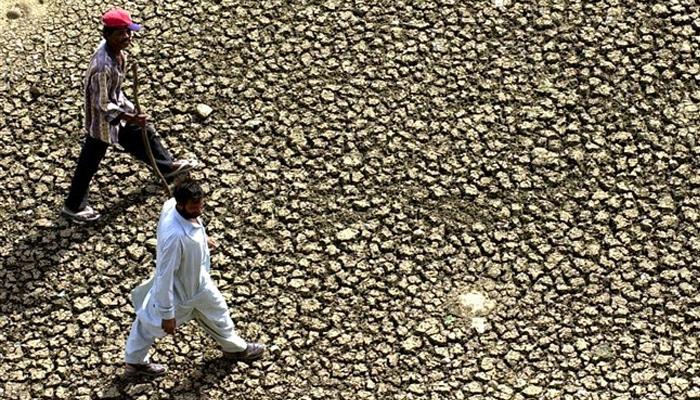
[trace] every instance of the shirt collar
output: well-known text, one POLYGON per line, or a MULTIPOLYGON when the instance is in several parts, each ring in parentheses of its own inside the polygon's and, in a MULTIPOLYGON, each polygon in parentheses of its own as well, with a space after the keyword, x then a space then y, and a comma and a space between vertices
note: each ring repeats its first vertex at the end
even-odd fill
MULTIPOLYGON (((105 39, 101 40, 100 45, 107 56, 107 57, 111 62, 113 66, 119 66, 116 55, 117 56, 119 54, 112 54, 108 45, 105 39)), ((124 53, 120 52, 121 53, 123 58, 125 59, 124 53)))
POLYGON ((182 217, 175 207, 173 207, 174 218, 186 232, 191 233, 203 227, 201 221, 199 217, 197 218, 197 222, 193 222, 189 220, 182 217))

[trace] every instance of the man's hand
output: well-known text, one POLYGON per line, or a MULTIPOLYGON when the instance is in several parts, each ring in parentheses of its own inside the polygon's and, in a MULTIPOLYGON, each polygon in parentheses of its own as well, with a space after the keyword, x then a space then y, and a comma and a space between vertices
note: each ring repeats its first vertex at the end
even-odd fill
POLYGON ((214 251, 218 248, 219 244, 218 243, 215 239, 211 237, 207 237, 207 241, 210 251, 214 251))
POLYGON ((161 326, 164 331, 168 334, 174 334, 175 332, 176 325, 176 321, 173 317, 173 319, 162 320, 161 326))
POLYGON ((123 113, 122 115, 122 119, 126 121, 128 123, 135 124, 141 127, 143 127, 147 124, 148 116, 145 114, 139 114, 123 113))

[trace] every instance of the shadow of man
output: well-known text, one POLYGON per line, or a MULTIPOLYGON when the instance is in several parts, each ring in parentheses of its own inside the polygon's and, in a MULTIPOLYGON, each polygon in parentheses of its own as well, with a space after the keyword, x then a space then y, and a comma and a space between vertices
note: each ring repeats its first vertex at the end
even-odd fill
POLYGON ((184 376, 184 380, 178 380, 176 385, 167 391, 170 395, 185 399, 196 399, 207 398, 207 390, 220 383, 228 376, 235 373, 240 374, 237 364, 220 357, 205 360, 198 368, 190 363, 180 364, 169 370, 165 376, 157 377, 147 377, 141 376, 131 377, 123 375, 123 369, 101 388, 102 398, 108 398, 131 399, 138 395, 155 392, 161 380, 165 377, 175 375, 184 376))
POLYGON ((71 250, 71 245, 84 242, 96 235, 102 234, 105 227, 111 224, 116 217, 124 213, 126 209, 138 203, 142 203, 150 196, 153 189, 148 186, 123 196, 117 203, 108 206, 108 211, 104 213, 101 219, 93 223, 81 225, 67 221, 61 216, 57 215, 55 220, 43 226, 34 226, 31 232, 17 240, 12 246, 8 256, 0 269, 0 280, 6 283, 0 286, 0 311, 6 315, 13 314, 17 315, 25 313, 27 309, 41 305, 55 293, 43 291, 39 295, 31 292, 39 288, 51 288, 55 285, 45 281, 47 273, 57 270, 59 265, 65 261, 66 253, 71 250))

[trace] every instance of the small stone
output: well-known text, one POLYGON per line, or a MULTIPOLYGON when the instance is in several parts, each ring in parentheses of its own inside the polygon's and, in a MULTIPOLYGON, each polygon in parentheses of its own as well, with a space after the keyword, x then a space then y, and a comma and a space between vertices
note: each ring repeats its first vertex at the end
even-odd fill
POLYGON ((55 397, 61 399, 65 399, 69 398, 69 390, 62 386, 61 386, 57 388, 55 392, 55 397))
POLYGON ((77 334, 79 329, 78 325, 74 324, 68 324, 65 329, 64 333, 67 337, 72 338, 76 337, 77 334))
POLYGON ((558 160, 558 156, 557 154, 546 149, 538 147, 532 150, 532 156, 533 158, 532 163, 537 166, 546 166, 553 165, 557 164, 558 160))
POLYGON ((358 152, 353 152, 343 157, 342 161, 344 165, 352 167, 356 167, 362 165, 362 155, 358 152))
POLYGON ((304 130, 300 128, 292 128, 289 134, 289 138, 291 142, 298 146, 302 148, 307 147, 308 143, 304 130))
POLYGON ((407 389, 410 392, 419 395, 421 395, 425 393, 425 386, 420 384, 410 384, 407 389))
POLYGON ((370 208, 370 203, 367 201, 363 200, 357 200, 352 203, 354 208, 359 211, 364 211, 370 208))
POLYGON ((483 393, 483 389, 482 385, 479 382, 473 381, 469 383, 468 383, 466 388, 469 393, 474 394, 478 394, 483 393))
POLYGON ((477 196, 479 193, 479 191, 477 187, 473 185, 469 184, 471 185, 465 185, 463 189, 465 193, 466 194, 472 196, 477 196))
POLYGON ((690 386, 690 382, 684 378, 678 377, 673 377, 669 378, 668 383, 671 387, 674 392, 682 392, 688 390, 689 386, 690 386))
POLYGON ((335 100, 335 94, 331 91, 326 89, 321 92, 321 95, 322 99, 327 100, 325 101, 331 102, 335 100))
POLYGON ((131 259, 135 261, 139 261, 143 258, 144 254, 144 253, 143 249, 140 244, 135 243, 127 247, 127 254, 129 255, 131 259))
POLYGON ((87 311, 77 316, 77 320, 81 322, 81 325, 85 327, 88 326, 94 321, 95 317, 92 311, 87 311))
POLYGON ((304 53, 303 55, 302 53, 301 60, 302 64, 306 66, 310 65, 313 61, 313 57, 308 53, 304 53))
POLYGON ((263 121, 257 118, 249 120, 245 124, 245 126, 251 128, 255 129, 262 125, 263 123, 263 121))
POLYGON ((347 228, 337 233, 336 237, 339 241, 343 241, 343 242, 352 240, 353 239, 359 234, 359 231, 355 229, 351 228, 347 228))
POLYGON ((304 286, 304 280, 296 278, 291 280, 290 280, 289 284, 292 288, 297 289, 298 289, 304 286))
POLYGON ((480 367, 482 370, 486 371, 493 370, 495 367, 495 361, 493 358, 485 357, 485 358, 481 360, 480 367))
POLYGON ((671 210, 675 208, 674 199, 670 196, 672 195, 665 194, 667 195, 662 196, 660 200, 659 201, 659 208, 671 210))
POLYGON ((418 324, 419 325, 415 328, 417 332, 425 334, 433 334, 437 332, 438 332, 438 326, 439 322, 435 319, 434 318, 430 318, 418 324))
POLYGON ((422 347, 422 343, 421 339, 415 336, 411 336, 402 342, 401 345, 402 349, 406 351, 413 351, 421 347, 422 347))
POLYGON ((279 346, 277 345, 273 345, 268 348, 268 350, 269 352, 275 354, 279 353, 281 350, 279 346))
POLYGON ((87 297, 82 297, 75 300, 74 305, 76 309, 76 310, 81 311, 86 309, 90 306, 92 302, 92 298, 85 296, 87 297))
POLYGON ((543 392, 543 388, 539 386, 535 385, 529 385, 523 389, 523 394, 528 397, 533 397, 533 398, 538 396, 543 392))
POLYGON ((504 357, 506 361, 512 365, 516 364, 520 361, 522 357, 520 353, 518 351, 514 350, 510 350, 504 357))
POLYGON ((649 342, 644 342, 639 346, 639 350, 643 353, 647 354, 651 354, 655 351, 655 347, 653 343, 649 342))
POLYGON ((204 119, 206 119, 213 111, 213 109, 207 105, 205 104, 201 104, 201 103, 196 106, 196 111, 198 116, 204 119))

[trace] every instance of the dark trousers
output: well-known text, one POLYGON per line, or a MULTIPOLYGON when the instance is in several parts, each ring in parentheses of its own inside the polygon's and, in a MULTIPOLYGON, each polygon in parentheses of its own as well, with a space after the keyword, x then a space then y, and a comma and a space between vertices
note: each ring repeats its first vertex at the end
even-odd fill
MULTIPOLYGON (((65 202, 65 207, 74 212, 84 209, 87 204, 89 185, 107 151, 109 144, 98 139, 87 136, 80 153, 68 196, 65 202)), ((129 154, 150 166, 150 161, 143 143, 141 127, 133 124, 128 124, 120 128, 118 142, 129 154)), ((151 126, 147 126, 147 136, 155 160, 161 173, 165 174, 171 172, 173 160, 172 156, 164 147, 160 141, 155 135, 155 129, 151 126)))

